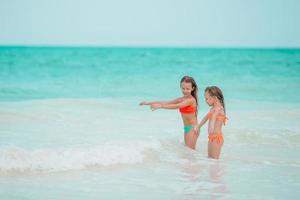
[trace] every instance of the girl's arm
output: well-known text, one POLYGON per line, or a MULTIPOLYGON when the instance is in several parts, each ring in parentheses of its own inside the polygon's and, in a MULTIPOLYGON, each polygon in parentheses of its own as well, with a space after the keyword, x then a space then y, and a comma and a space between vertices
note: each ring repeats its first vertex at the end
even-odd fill
POLYGON ((151 107, 152 110, 160 109, 164 108, 162 109, 176 109, 190 105, 192 105, 194 100, 193 99, 189 99, 178 103, 167 103, 163 104, 165 103, 161 104, 152 104, 151 107))
POLYGON ((160 104, 164 105, 169 104, 175 104, 180 102, 182 97, 172 100, 166 101, 157 101, 147 102, 145 101, 140 103, 140 105, 145 105, 160 104))
POLYGON ((206 116, 202 118, 201 122, 194 127, 194 129, 197 133, 199 131, 202 126, 206 123, 208 119, 207 114, 206 116))

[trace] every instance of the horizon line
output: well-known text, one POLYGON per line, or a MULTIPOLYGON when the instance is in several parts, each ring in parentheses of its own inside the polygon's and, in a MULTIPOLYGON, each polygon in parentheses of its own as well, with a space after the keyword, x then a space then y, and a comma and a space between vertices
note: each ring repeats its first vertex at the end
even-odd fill
POLYGON ((300 49, 300 46, 248 46, 199 46, 195 45, 195 46, 172 45, 131 45, 133 46, 127 45, 72 45, 66 44, 68 45, 54 44, 28 44, 30 45, 24 44, 0 44, 0 48, 7 47, 29 48, 134 48, 149 49, 162 48, 169 49, 167 48, 182 49, 300 49))

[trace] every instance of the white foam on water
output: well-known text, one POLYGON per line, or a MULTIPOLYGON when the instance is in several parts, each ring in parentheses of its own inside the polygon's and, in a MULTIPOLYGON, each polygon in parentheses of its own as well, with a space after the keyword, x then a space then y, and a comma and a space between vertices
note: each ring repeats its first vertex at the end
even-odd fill
POLYGON ((21 172, 33 171, 38 172, 53 172, 84 169, 93 166, 107 166, 123 164, 135 164, 143 162, 145 156, 144 152, 158 149, 160 146, 159 142, 152 141, 148 142, 138 141, 133 142, 109 142, 96 146, 86 146, 69 148, 51 149, 44 149, 28 150, 15 147, 0 148, 0 172, 8 172, 12 171, 21 172))

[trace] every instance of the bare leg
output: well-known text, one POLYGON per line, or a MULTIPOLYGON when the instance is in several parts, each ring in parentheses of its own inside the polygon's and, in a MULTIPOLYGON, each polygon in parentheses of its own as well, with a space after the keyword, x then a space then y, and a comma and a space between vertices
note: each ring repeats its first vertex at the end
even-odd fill
POLYGON ((191 133, 193 136, 193 146, 196 147, 197 140, 199 136, 200 132, 199 130, 197 134, 195 131, 191 131, 193 132, 191 133))
POLYGON ((208 157, 212 157, 211 156, 212 152, 211 154, 212 150, 212 147, 211 142, 208 141, 207 149, 208 155, 208 157))
POLYGON ((188 132, 190 133, 184 134, 184 138, 186 146, 188 146, 190 148, 195 150, 196 144, 198 137, 198 133, 197 135, 193 129, 192 129, 188 132))
POLYGON ((189 133, 185 133, 184 135, 185 145, 192 149, 196 149, 195 148, 193 145, 193 140, 191 130, 189 133))
POLYGON ((223 144, 223 142, 219 143, 215 140, 216 141, 208 142, 208 157, 215 159, 219 159, 219 158, 223 144))

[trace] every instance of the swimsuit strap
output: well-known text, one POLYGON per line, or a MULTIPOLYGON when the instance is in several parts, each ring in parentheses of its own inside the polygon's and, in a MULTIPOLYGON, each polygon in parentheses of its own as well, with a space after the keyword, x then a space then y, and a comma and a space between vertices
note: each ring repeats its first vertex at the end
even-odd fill
MULTIPOLYGON (((219 114, 218 114, 216 118, 216 120, 222 121, 224 124, 225 126, 225 124, 228 119, 225 115, 219 114)), ((210 120, 214 112, 212 111, 211 111, 207 113, 207 118, 210 120)))

